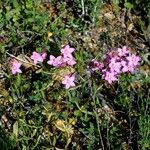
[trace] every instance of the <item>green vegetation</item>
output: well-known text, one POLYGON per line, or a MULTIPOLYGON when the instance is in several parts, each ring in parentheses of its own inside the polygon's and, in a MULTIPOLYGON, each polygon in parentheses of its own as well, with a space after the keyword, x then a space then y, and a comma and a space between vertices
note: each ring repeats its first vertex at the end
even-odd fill
POLYGON ((28 0, 24 1, 14 0, 0 0, 0 100, 0 150, 57 150, 61 149, 76 150, 84 149, 91 150, 121 150, 150 150, 150 92, 149 88, 150 84, 150 64, 149 60, 150 38, 150 4, 149 0, 123 0, 64 0, 50 0, 36 1, 28 0), (134 74, 131 73, 120 76, 119 81, 109 85, 102 77, 100 73, 91 71, 89 67, 90 61, 95 58, 103 62, 106 53, 124 45, 128 46, 129 50, 141 57, 140 65, 134 74), (75 67, 56 68, 52 67, 47 64, 50 55, 58 56, 62 47, 68 44, 75 49, 74 56, 76 63, 75 67), (61 83, 61 77, 66 74, 72 73, 76 75, 75 86, 66 90, 61 83), (43 63, 35 65, 30 58, 34 51, 39 52, 47 52, 47 56, 43 63), (14 58, 22 61, 21 69, 22 73, 13 75, 10 66, 10 60, 14 58))

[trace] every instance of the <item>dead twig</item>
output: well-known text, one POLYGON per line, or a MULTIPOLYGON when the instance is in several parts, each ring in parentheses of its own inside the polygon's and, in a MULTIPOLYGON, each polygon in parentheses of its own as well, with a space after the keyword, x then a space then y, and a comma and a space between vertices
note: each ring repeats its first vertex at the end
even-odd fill
POLYGON ((13 58, 15 58, 15 59, 20 61, 24 63, 26 63, 37 67, 41 67, 39 65, 26 61, 23 60, 15 56, 14 55, 7 52, 6 53, 6 54, 13 58))

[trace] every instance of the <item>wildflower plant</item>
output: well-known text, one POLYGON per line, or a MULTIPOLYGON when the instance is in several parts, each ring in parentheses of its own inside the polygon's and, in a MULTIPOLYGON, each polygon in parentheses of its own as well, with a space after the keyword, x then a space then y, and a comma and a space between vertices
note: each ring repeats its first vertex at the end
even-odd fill
POLYGON ((95 60, 92 60, 90 64, 92 71, 96 71, 97 70, 102 74, 102 78, 108 82, 110 84, 111 84, 115 81, 118 81, 119 76, 123 74, 124 73, 134 73, 134 72, 139 65, 140 59, 140 57, 133 54, 128 50, 127 46, 123 46, 122 48, 118 48, 117 51, 112 51, 107 53, 105 58, 104 61, 105 62, 99 62, 95 60))
POLYGON ((72 54, 74 52, 74 48, 72 48, 68 45, 65 46, 65 47, 61 49, 61 55, 56 57, 52 55, 50 55, 50 58, 48 62, 47 62, 48 64, 53 66, 56 67, 62 67, 69 66, 73 67, 76 63, 76 62, 72 54))
MULTIPOLYGON (((56 57, 52 55, 50 55, 50 57, 49 61, 47 61, 48 64, 54 67, 59 68, 63 68, 68 66, 73 67, 76 63, 76 62, 72 54, 73 53, 75 49, 70 47, 71 46, 67 45, 65 47, 61 49, 61 55, 56 57)), ((62 84, 64 84, 66 89, 71 88, 69 87, 75 86, 74 79, 75 81, 75 76, 70 74, 65 74, 64 77, 63 81, 62 79, 62 84)))
POLYGON ((149 127, 149 109, 150 105, 149 96, 149 54, 147 54, 149 47, 143 42, 145 33, 139 33, 146 28, 142 27, 140 31, 136 28, 140 22, 139 16, 133 15, 134 11, 122 11, 124 3, 120 3, 121 8, 116 4, 98 1, 75 1, 71 0, 63 1, 51 1, 50 3, 46 1, 28 1, 7 0, 0 3, 1 32, 0 39, 0 143, 0 149, 6 149, 10 150, 17 149, 74 149, 139 149, 148 149, 150 144, 149 127), (126 43, 127 46, 120 47, 115 50, 108 50, 119 44, 126 43), (140 57, 129 49, 128 45, 136 49, 140 57), (99 62, 98 57, 89 61, 92 56, 98 56, 102 58, 99 62), (125 17, 128 12, 130 17, 125 17))
MULTIPOLYGON (((76 50, 75 49, 70 47, 71 46, 67 45, 65 47, 60 50, 61 51, 61 55, 56 57, 52 55, 49 56, 49 60, 46 62, 51 66, 52 66, 57 69, 58 68, 73 67, 76 63, 75 58, 74 58, 72 53, 76 50)), ((69 74, 68 73, 61 75, 62 77, 62 83, 65 87, 67 89, 71 87, 75 86, 74 80, 75 82, 75 75, 73 74, 69 74)), ((39 63, 43 63, 47 56, 47 53, 45 52, 39 53, 35 51, 34 51, 30 57, 31 59, 35 65, 39 63)), ((22 63, 16 60, 17 59, 12 59, 10 62, 10 66, 12 73, 13 74, 22 73, 21 69, 20 68, 22 64, 22 63)))

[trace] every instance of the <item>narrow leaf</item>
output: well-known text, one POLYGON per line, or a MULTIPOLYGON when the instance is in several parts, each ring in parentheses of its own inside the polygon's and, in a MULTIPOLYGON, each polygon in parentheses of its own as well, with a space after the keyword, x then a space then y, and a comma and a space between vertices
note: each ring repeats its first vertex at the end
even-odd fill
POLYGON ((18 122, 16 121, 13 126, 13 132, 17 138, 18 136, 18 122))

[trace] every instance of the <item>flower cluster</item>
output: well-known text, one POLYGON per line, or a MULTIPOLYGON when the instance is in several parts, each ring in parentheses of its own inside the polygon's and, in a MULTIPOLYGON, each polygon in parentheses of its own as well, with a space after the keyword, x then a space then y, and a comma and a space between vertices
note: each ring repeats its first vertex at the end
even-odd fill
MULTIPOLYGON (((70 47, 71 46, 67 45, 65 47, 61 49, 61 55, 56 57, 52 55, 50 55, 50 58, 48 62, 47 62, 48 64, 53 66, 57 68, 60 67, 64 67, 69 66, 73 67, 76 63, 76 62, 72 54, 73 53, 75 49, 70 47)), ((68 89, 71 87, 75 86, 74 80, 75 82, 75 77, 74 75, 66 74, 63 79, 62 82, 63 85, 64 83, 65 88, 68 89)))
MULTIPOLYGON (((61 55, 56 57, 52 55, 50 55, 50 59, 47 62, 48 64, 53 66, 54 67, 58 68, 59 67, 66 67, 68 66, 73 67, 76 63, 76 62, 72 54, 73 53, 75 49, 70 47, 71 46, 67 45, 65 47, 61 49, 61 55)), ((30 57, 34 64, 42 63, 46 58, 47 57, 47 53, 45 52, 39 53, 34 51, 31 56, 32 57, 30 57)), ((71 87, 75 86, 74 80, 75 82, 75 76, 70 74, 66 74, 65 76, 64 74, 64 77, 62 81, 62 84, 64 84, 66 89, 70 88, 71 87)), ((11 59, 10 64, 12 74, 22 73, 21 69, 20 68, 22 64, 21 62, 15 59, 11 59)))
POLYGON ((118 80, 118 76, 123 73, 133 73, 137 66, 139 65, 140 57, 136 56, 136 55, 131 53, 126 46, 121 47, 123 48, 118 48, 118 50, 116 51, 112 51, 107 54, 103 64, 97 61, 93 60, 92 61, 94 65, 92 69, 94 70, 98 70, 102 72, 102 77, 110 84, 112 84, 113 81, 117 81, 118 80))
POLYGON ((71 67, 75 65, 76 63, 76 62, 73 56, 72 57, 72 53, 73 53, 75 49, 70 47, 71 46, 67 45, 65 47, 61 49, 61 55, 56 57, 52 55, 50 55, 50 59, 47 63, 50 65, 55 66, 53 67, 58 67, 71 66, 71 67))

